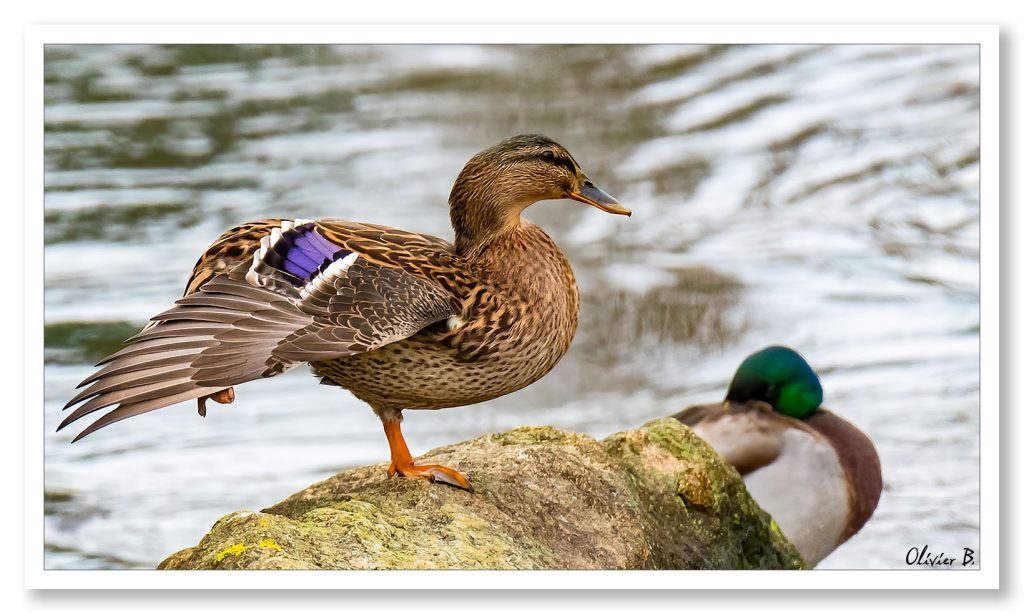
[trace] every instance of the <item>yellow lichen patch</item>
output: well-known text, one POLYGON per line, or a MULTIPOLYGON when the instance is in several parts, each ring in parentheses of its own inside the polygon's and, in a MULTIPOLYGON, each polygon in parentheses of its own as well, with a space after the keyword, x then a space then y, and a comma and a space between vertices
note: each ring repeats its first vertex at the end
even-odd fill
POLYGON ((696 466, 690 466, 677 474, 676 492, 683 499, 686 504, 694 506, 701 510, 715 514, 719 513, 719 495, 712 480, 707 472, 696 466))
POLYGON ((219 562, 223 560, 227 555, 237 556, 244 552, 246 549, 245 543, 237 543, 225 549, 216 555, 216 561, 219 562))
POLYGON ((272 539, 267 538, 261 540, 258 545, 259 547, 264 548, 280 549, 282 548, 276 541, 272 539))

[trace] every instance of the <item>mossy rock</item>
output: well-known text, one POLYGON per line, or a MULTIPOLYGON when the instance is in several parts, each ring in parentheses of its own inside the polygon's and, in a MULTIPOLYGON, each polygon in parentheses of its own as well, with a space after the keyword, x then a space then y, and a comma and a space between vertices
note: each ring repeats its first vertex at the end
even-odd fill
POLYGON ((177 552, 161 563, 159 569, 734 569, 803 567, 800 557, 768 515, 749 497, 737 472, 685 426, 673 419, 662 419, 601 440, 548 427, 524 427, 434 450, 423 458, 456 467, 471 477, 476 491, 471 493, 422 480, 386 478, 386 465, 357 468, 322 481, 261 512, 237 511, 219 520, 197 546, 177 552))

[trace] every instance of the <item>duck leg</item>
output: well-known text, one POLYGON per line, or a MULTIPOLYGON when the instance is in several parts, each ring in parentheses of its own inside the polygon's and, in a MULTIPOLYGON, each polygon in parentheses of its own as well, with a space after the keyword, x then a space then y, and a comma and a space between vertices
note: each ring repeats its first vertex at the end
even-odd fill
POLYGON ((443 483, 472 492, 473 488, 468 479, 461 473, 448 467, 440 465, 415 465, 401 431, 400 420, 390 419, 382 419, 383 426, 389 445, 392 459, 388 472, 389 477, 397 474, 404 477, 413 477, 424 478, 443 483))
POLYGON ((201 417, 206 417, 206 400, 211 399, 220 404, 231 404, 234 400, 235 396, 233 387, 228 388, 209 395, 198 398, 198 412, 201 417))

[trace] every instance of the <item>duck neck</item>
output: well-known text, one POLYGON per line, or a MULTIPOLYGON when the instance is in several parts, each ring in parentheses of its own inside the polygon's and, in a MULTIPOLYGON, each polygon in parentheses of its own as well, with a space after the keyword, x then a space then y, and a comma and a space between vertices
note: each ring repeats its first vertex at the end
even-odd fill
POLYGON ((455 183, 449 198, 450 217, 455 236, 456 252, 461 256, 469 258, 496 240, 515 232, 522 227, 521 212, 531 203, 524 199, 511 198, 507 195, 495 194, 490 186, 494 185, 490 178, 467 173, 466 168, 455 183))

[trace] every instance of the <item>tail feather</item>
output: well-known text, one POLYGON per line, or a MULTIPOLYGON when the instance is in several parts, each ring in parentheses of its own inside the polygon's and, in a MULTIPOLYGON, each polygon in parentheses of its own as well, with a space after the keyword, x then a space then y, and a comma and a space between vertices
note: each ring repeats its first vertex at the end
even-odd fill
POLYGON ((107 364, 116 359, 126 359, 164 351, 204 346, 208 348, 217 345, 216 340, 211 337, 199 337, 192 339, 182 340, 178 338, 162 338, 139 342, 126 347, 100 361, 96 366, 101 366, 107 364))
POLYGON ((235 296, 209 292, 205 292, 199 295, 189 295, 177 300, 176 304, 182 306, 215 307, 242 312, 249 310, 255 305, 259 307, 260 303, 252 299, 239 298, 235 296))
MULTIPOLYGON (((205 396, 221 390, 222 386, 216 387, 196 387, 191 390, 154 399, 120 405, 119 407, 105 414, 76 436, 73 441, 77 441, 103 427, 118 421, 171 405, 205 396)), ((65 420, 65 423, 70 422, 70 415, 69 420, 65 420)), ((61 428, 66 425, 62 423, 61 428)))
POLYGON ((58 429, 82 417, 105 407, 117 404, 125 404, 151 400, 174 395, 196 389, 201 387, 196 382, 183 378, 177 380, 165 381, 119 390, 102 393, 88 401, 79 407, 64 420, 58 429))
MULTIPOLYGON (((82 382, 78 388, 86 387, 67 403, 65 410, 78 403, 82 403, 61 422, 58 431, 87 415, 113 405, 120 405, 77 436, 76 440, 112 422, 137 414, 215 393, 226 386, 199 382, 194 379, 198 370, 191 365, 205 350, 218 344, 210 335, 193 336, 157 337, 135 342, 104 361, 103 367, 82 382)), ((203 323, 190 320, 182 322, 181 331, 203 329, 203 323)), ((167 326, 178 327, 179 322, 159 322, 149 331, 156 331, 167 326)), ((219 331, 228 329, 221 323, 219 331)), ((244 357, 235 356, 235 362, 244 357)))
POLYGON ((80 383, 79 387, 92 383, 103 378, 141 370, 167 366, 182 365, 187 365, 201 352, 204 346, 194 345, 193 346, 147 355, 144 360, 137 361, 128 359, 112 361, 80 383))
POLYGON ((158 368, 147 369, 125 373, 100 379, 87 388, 80 391, 65 405, 64 410, 81 401, 105 392, 125 389, 175 378, 182 376, 190 376, 195 370, 187 367, 169 371, 165 368, 158 368))
POLYGON ((142 341, 162 338, 212 336, 219 334, 225 330, 224 325, 212 324, 208 326, 200 326, 196 321, 180 321, 160 322, 158 326, 148 327, 134 336, 128 339, 125 343, 133 344, 142 341))
POLYGON ((312 323, 312 316, 303 312, 293 303, 268 289, 251 287, 243 278, 245 268, 240 266, 238 272, 214 277, 198 291, 179 300, 174 307, 154 317, 145 329, 126 341, 127 346, 100 362, 98 370, 79 384, 80 389, 64 409, 80 404, 61 423, 58 430, 101 409, 117 405, 75 438, 79 439, 112 422, 188 400, 199 398, 254 379, 276 375, 298 364, 275 357, 274 352, 279 342, 312 323))
POLYGON ((208 309, 194 308, 188 310, 173 312, 165 312, 153 317, 154 320, 162 321, 166 320, 183 321, 198 321, 229 324, 248 316, 247 314, 215 309, 208 309))

